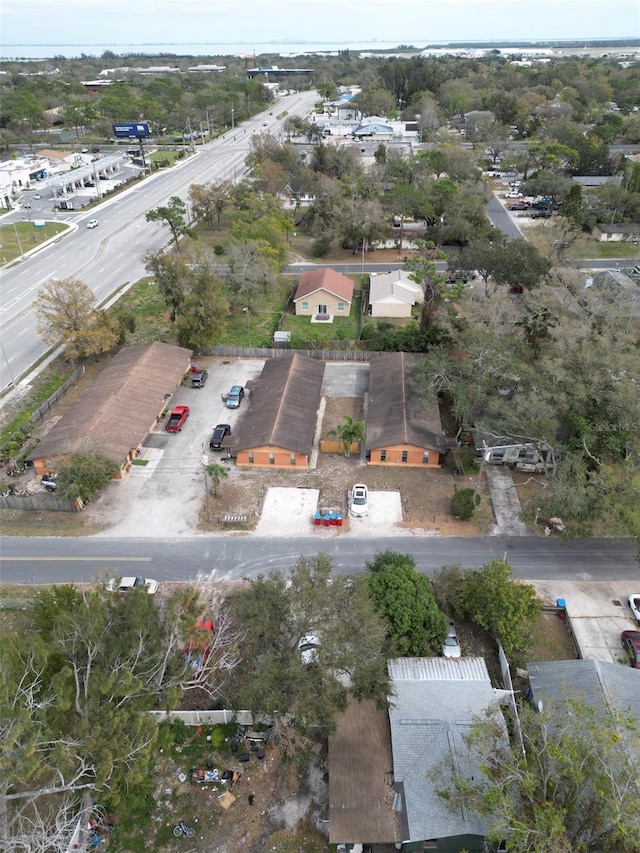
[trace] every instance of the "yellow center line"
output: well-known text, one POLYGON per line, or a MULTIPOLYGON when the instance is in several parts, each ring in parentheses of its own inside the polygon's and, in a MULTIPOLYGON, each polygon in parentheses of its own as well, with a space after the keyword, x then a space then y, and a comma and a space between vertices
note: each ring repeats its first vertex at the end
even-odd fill
POLYGON ((67 557, 59 556, 52 556, 48 557, 44 556, 4 556, 0 555, 0 562, 18 561, 33 562, 135 562, 147 562, 151 561, 151 557, 87 557, 71 556, 67 557))

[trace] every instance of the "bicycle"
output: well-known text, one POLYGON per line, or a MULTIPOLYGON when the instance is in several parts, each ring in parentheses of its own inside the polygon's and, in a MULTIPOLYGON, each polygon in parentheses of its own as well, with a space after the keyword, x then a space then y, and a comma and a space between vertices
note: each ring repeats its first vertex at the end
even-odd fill
POLYGON ((180 821, 173 829, 173 835, 176 837, 180 837, 184 835, 188 838, 193 838, 195 835, 195 829, 187 825, 184 821, 180 821))

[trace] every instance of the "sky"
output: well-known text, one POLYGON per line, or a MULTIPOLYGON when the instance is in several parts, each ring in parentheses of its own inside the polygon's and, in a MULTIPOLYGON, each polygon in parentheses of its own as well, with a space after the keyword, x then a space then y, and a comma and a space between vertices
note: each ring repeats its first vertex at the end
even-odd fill
POLYGON ((0 21, 0 55, 10 55, 7 45, 118 44, 228 43, 253 45, 271 42, 387 42, 419 46, 442 41, 483 41, 616 38, 640 36, 640 3, 636 0, 439 0, 3 0, 0 21))

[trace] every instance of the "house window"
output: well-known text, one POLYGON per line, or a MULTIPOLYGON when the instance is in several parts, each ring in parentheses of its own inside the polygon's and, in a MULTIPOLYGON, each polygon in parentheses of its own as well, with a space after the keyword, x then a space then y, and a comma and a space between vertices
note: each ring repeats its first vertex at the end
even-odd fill
POLYGON ((301 309, 306 311, 307 310, 309 309, 309 305, 308 301, 302 301, 301 305, 301 309))
POLYGON ((345 307, 345 303, 343 302, 338 302, 337 305, 337 311, 340 312, 344 312, 345 307))
POLYGON ((408 451, 404 450, 406 451, 402 451, 401 457, 401 461, 405 464, 408 460, 408 451))
POLYGON ((248 455, 248 462, 251 464, 255 463, 254 462, 254 454, 253 452, 249 452, 248 455))
POLYGON ((269 453, 269 463, 270 465, 274 465, 275 463, 275 454, 273 453, 269 453))
POLYGON ((386 449, 381 449, 380 452, 380 461, 386 461, 387 455, 387 453, 386 449))
POLYGON ((290 456, 290 465, 295 466, 296 462, 296 457, 295 453, 291 453, 290 456))
POLYGON ((422 460, 423 464, 428 464, 429 462, 429 452, 427 451, 426 450, 423 454, 423 458, 422 460))

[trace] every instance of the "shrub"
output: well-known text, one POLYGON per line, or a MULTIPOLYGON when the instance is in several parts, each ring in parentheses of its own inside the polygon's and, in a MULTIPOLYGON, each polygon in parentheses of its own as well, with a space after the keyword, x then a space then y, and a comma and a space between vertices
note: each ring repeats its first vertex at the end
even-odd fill
POLYGON ((480 495, 472 488, 469 487, 457 490, 451 500, 451 509, 453 516, 461 520, 467 520, 471 518, 474 512, 475 508, 480 502, 480 495))
POLYGON ((312 257, 323 257, 327 254, 331 242, 331 238, 325 236, 317 238, 312 244, 311 251, 312 257))

